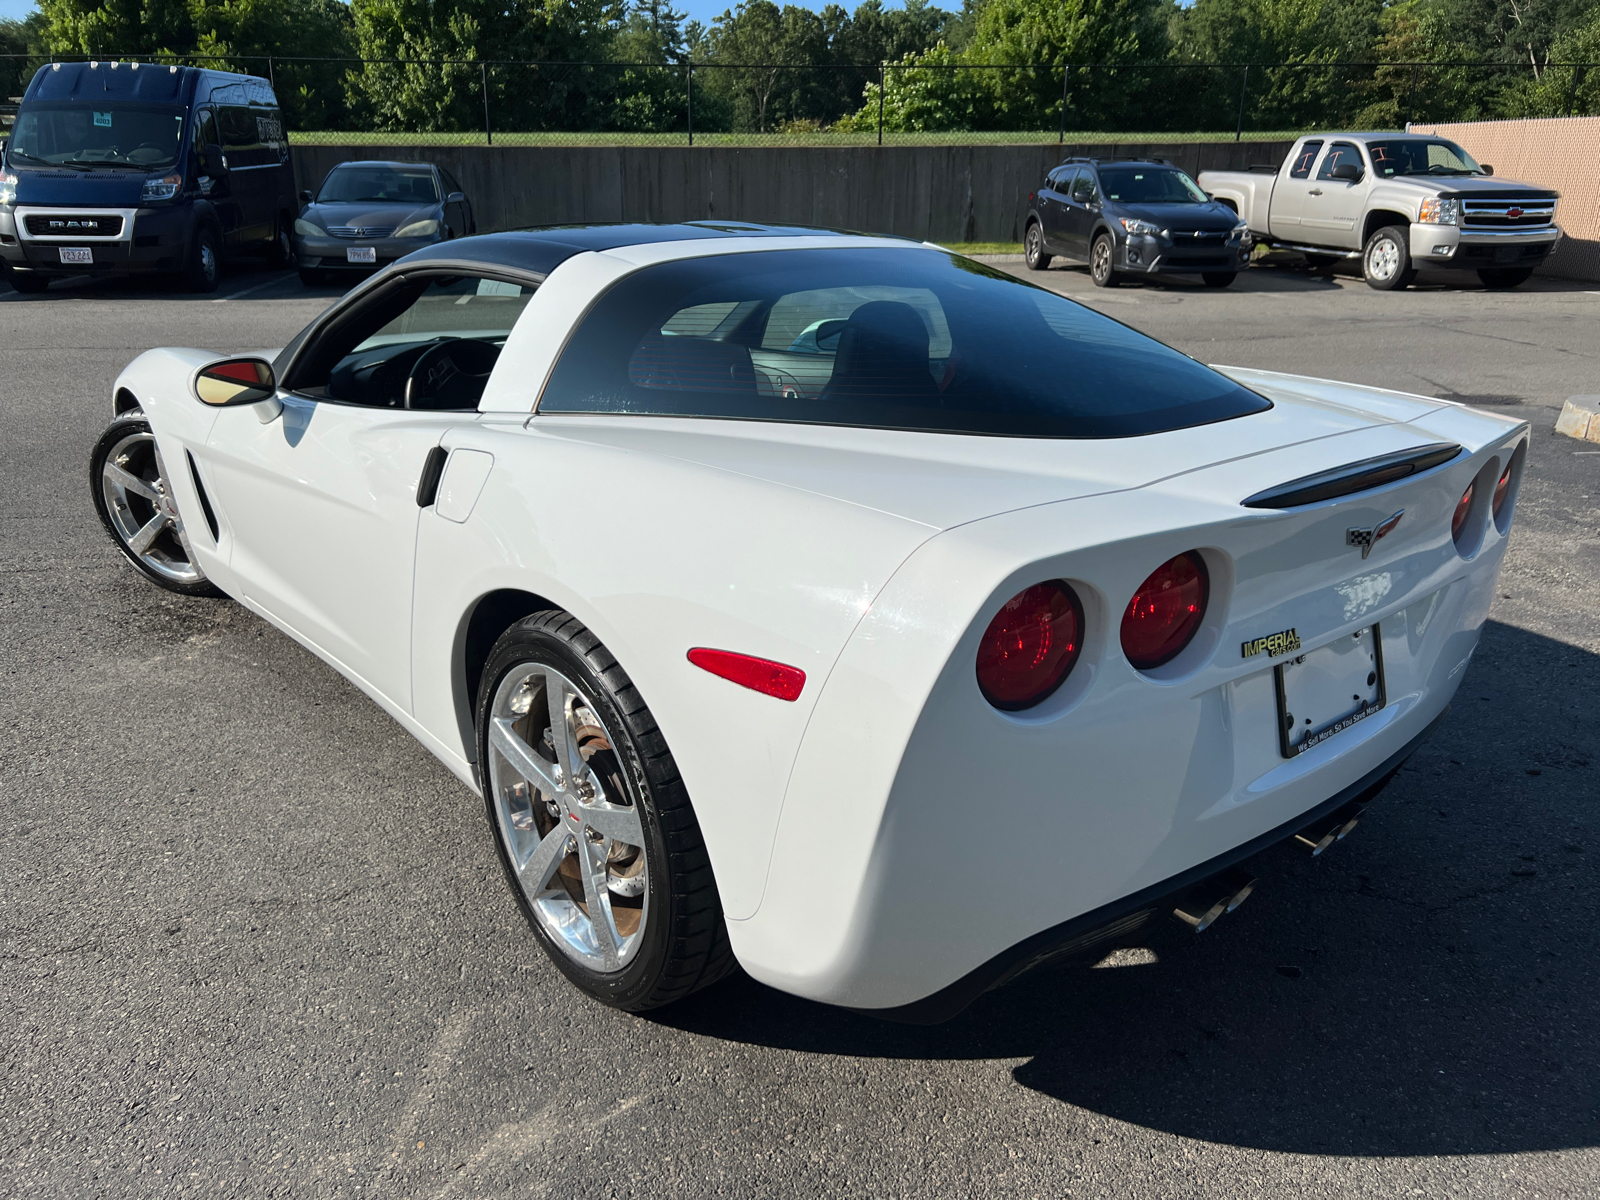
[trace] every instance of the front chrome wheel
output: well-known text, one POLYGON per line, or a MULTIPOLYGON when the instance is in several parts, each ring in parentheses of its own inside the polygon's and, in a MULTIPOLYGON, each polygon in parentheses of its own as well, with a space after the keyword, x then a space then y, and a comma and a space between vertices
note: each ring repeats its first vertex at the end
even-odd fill
POLYGON ((115 537, 131 557, 150 574, 183 586, 202 583, 205 578, 194 562, 194 556, 169 484, 169 477, 151 431, 143 427, 133 427, 116 441, 102 459, 100 482, 105 515, 115 537))
POLYGON ((565 675, 547 664, 525 663, 508 672, 497 687, 490 707, 488 735, 490 800, 513 874, 536 921, 553 943, 573 961, 597 973, 621 971, 638 954, 649 913, 649 870, 640 815, 627 787, 616 741, 593 700, 565 675))
POLYGON ((1400 267, 1398 248, 1392 240, 1385 238, 1378 239, 1369 247, 1365 266, 1368 278, 1380 282, 1386 282, 1394 278, 1400 267))

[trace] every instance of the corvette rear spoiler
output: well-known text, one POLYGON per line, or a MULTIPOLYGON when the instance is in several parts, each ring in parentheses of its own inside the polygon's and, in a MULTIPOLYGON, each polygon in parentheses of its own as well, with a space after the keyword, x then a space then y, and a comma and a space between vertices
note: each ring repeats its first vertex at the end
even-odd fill
POLYGON ((1439 442, 1362 460, 1283 483, 1254 494, 1241 501, 1242 507, 1283 509, 1307 505, 1368 490, 1426 471, 1455 459, 1464 449, 1457 443, 1439 442))

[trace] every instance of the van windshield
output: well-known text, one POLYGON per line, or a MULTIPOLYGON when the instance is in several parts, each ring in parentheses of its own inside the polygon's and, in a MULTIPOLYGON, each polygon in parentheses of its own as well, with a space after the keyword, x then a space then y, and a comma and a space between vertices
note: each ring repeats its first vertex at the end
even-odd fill
POLYGON ((15 159, 39 165, 91 168, 107 166, 153 172, 167 169, 177 163, 186 110, 168 105, 138 104, 108 100, 97 103, 35 103, 24 106, 16 118, 9 151, 15 159))

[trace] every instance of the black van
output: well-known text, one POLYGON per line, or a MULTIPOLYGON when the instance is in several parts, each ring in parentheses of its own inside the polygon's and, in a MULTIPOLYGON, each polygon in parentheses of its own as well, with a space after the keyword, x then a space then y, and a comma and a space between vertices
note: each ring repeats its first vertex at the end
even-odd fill
POLYGON ((223 255, 264 249, 277 265, 290 266, 296 199, 288 145, 275 95, 265 79, 204 69, 135 62, 52 63, 37 71, 21 100, 0 164, 0 251, 12 286, 22 292, 43 292, 51 278, 88 273, 179 272, 189 290, 215 290, 223 255))

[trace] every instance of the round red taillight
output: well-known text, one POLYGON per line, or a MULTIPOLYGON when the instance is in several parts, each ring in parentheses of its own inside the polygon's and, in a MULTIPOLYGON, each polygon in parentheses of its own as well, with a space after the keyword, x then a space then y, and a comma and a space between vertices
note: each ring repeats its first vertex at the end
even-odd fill
POLYGON ((1082 607, 1074 591, 1065 583, 1054 581, 1031 586, 1010 599, 991 620, 979 644, 976 662, 977 680, 984 696, 994 707, 1010 711, 1031 707, 1049 697, 1067 677, 1081 652, 1084 623, 1082 607))
POLYGON ((1190 643, 1203 621, 1209 597, 1209 576, 1201 555, 1192 551, 1177 556, 1161 565, 1136 590, 1124 614, 1121 626, 1121 643, 1128 661, 1141 671, 1157 667, 1173 659, 1190 643))
POLYGON ((1471 509, 1475 486, 1475 482, 1467 486, 1459 501, 1452 517, 1452 536, 1455 541, 1460 542, 1462 532, 1471 509))
POLYGON ((1500 516, 1509 492, 1512 470, 1512 466, 1508 463, 1498 481, 1495 488, 1492 499, 1492 513, 1497 520, 1500 516))

